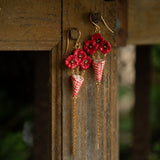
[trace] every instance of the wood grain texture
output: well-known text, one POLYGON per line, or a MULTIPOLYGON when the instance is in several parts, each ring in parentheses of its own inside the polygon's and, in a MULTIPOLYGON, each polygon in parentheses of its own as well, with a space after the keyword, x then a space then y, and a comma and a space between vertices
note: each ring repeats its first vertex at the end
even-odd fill
MULTIPOLYGON (((1 25, 0 32, 0 50, 45 50, 52 51, 50 54, 42 55, 38 58, 36 72, 36 117, 36 133, 41 136, 35 136, 35 143, 37 147, 35 150, 35 159, 44 160, 42 159, 53 160, 72 160, 72 154, 72 100, 71 71, 64 66, 64 59, 68 56, 64 54, 66 46, 66 32, 69 28, 76 27, 82 32, 81 43, 91 38, 91 36, 94 32, 94 28, 89 21, 89 12, 100 12, 110 27, 115 31, 116 25, 116 1, 91 0, 87 1, 83 0, 71 0, 65 1, 45 0, 34 1, 28 0, 21 1, 17 0, 13 1, 9 0, 0 0, 0 21, 1 25), (41 114, 42 118, 38 118, 41 114)), ((117 100, 117 59, 118 59, 116 51, 116 33, 113 34, 108 31, 101 22, 102 36, 111 43, 112 47, 111 53, 106 56, 106 64, 104 70, 100 96, 101 110, 101 124, 100 128, 101 132, 100 150, 96 150, 96 81, 94 75, 93 69, 91 68, 86 72, 85 79, 78 97, 77 103, 78 119, 77 129, 78 135, 77 144, 77 152, 75 158, 76 160, 80 160, 84 159, 89 160, 118 160, 118 123, 117 100), (84 137, 82 137, 82 130, 84 130, 84 137), (104 141, 106 145, 103 149, 103 145, 104 141)), ((74 49, 74 42, 72 39, 68 54, 72 53, 74 49)))
POLYGON ((120 46, 125 46, 127 42, 128 32, 128 0, 117 0, 117 16, 118 14, 117 23, 117 45, 120 46))
POLYGON ((61 94, 61 89, 62 91, 61 84, 61 78, 62 80, 61 73, 62 75, 61 69, 62 63, 63 63, 61 59, 61 44, 59 44, 53 48, 50 57, 50 62, 51 66, 50 70, 51 76, 51 98, 52 104, 51 108, 52 120, 51 132, 52 140, 52 150, 51 154, 52 160, 59 160, 63 159, 62 154, 62 133, 63 131, 61 130, 62 124, 62 113, 61 104, 62 106, 61 99, 62 99, 61 94))
MULTIPOLYGON (((103 85, 100 92, 101 100, 100 98, 101 106, 101 113, 103 116, 101 119, 101 131, 100 150, 96 150, 96 83, 94 75, 92 68, 87 71, 85 75, 85 80, 81 88, 78 98, 77 102, 78 116, 77 115, 78 121, 77 130, 78 134, 77 143, 77 150, 75 158, 77 160, 85 159, 88 160, 103 160, 101 159, 110 160, 118 160, 118 123, 117 100, 117 59, 115 35, 109 32, 102 23, 100 25, 102 29, 102 35, 111 43, 112 47, 111 53, 107 55, 106 59, 106 63, 104 71, 103 81, 103 85), (85 133, 85 141, 81 134, 83 127, 81 127, 84 119, 85 133), (102 128, 103 121, 105 125, 105 133, 103 136, 102 128), (103 148, 103 143, 104 139, 106 142, 106 148, 103 148), (85 150, 82 148, 83 144, 85 144, 85 150)), ((101 12, 102 15, 112 29, 115 30, 116 24, 116 2, 105 2, 101 0, 98 1, 72 0, 69 1, 63 1, 63 52, 62 50, 63 57, 63 62, 67 55, 68 55, 71 54, 74 49, 74 42, 76 41, 71 41, 69 50, 68 54, 64 56, 64 52, 66 47, 66 32, 69 28, 76 27, 82 32, 81 43, 91 38, 91 36, 94 32, 94 28, 89 21, 89 12, 101 12)), ((72 101, 71 70, 67 69, 63 64, 62 79, 62 96, 63 118, 63 146, 62 150, 63 154, 63 159, 66 160, 73 159, 72 154, 72 101)))
POLYGON ((36 1, 30 0, 0 0, 0 26, 1 24, 0 31, 0 50, 50 50, 60 41, 61 21, 61 1, 51 0, 40 0, 36 1))
POLYGON ((50 65, 49 61, 50 57, 49 52, 42 52, 40 53, 35 55, 35 93, 34 120, 34 160, 50 160, 51 158, 51 131, 51 97, 50 72, 50 65))
POLYGON ((140 0, 142 1, 136 0, 128 0, 128 36, 127 43, 138 44, 159 44, 160 42, 160 10, 159 12, 160 5, 160 1, 158 0, 140 0))
POLYGON ((61 134, 61 118, 62 120, 61 113, 61 48, 60 50, 61 45, 57 45, 51 50, 53 51, 43 52, 37 53, 35 56, 36 63, 35 64, 35 119, 34 146, 34 160, 60 160, 62 159, 61 154, 62 154, 61 149, 62 151, 61 134))
POLYGON ((135 64, 136 71, 135 90, 135 104, 133 112, 134 121, 133 130, 133 160, 143 160, 141 159, 149 160, 151 151, 150 149, 151 147, 150 141, 151 143, 151 137, 150 118, 150 104, 151 76, 151 46, 147 45, 144 46, 137 46, 136 51, 136 66, 135 64), (145 99, 144 96, 144 92, 145 94, 145 99))

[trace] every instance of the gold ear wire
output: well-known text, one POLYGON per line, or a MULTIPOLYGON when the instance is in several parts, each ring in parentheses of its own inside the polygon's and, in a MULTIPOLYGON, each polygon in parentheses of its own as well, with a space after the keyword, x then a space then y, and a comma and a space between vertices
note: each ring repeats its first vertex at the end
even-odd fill
POLYGON ((81 31, 79 29, 79 35, 75 45, 76 50, 78 48, 80 48, 81 44, 79 40, 80 40, 81 35, 81 31))
POLYGON ((98 25, 94 22, 93 21, 91 15, 90 16, 90 22, 96 27, 95 32, 99 32, 100 34, 101 30, 99 25, 98 25))
POLYGON ((66 49, 64 55, 65 57, 69 49, 70 39, 71 37, 72 40, 76 40, 75 47, 75 49, 80 48, 81 45, 80 40, 81 35, 81 31, 76 28, 73 28, 67 31, 66 40, 66 49), (70 32, 71 30, 75 30, 79 32, 78 38, 77 39, 73 38, 70 32))
POLYGON ((101 19, 104 24, 108 30, 112 33, 114 33, 114 32, 107 24, 102 16, 101 15, 101 19))

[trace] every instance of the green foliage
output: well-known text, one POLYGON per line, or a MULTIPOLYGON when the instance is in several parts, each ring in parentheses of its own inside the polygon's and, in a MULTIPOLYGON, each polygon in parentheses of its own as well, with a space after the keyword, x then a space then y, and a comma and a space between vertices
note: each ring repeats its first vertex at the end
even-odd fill
POLYGON ((160 132, 160 126, 158 122, 160 122, 160 115, 159 117, 160 111, 160 85, 156 85, 152 87, 151 92, 151 120, 152 130, 159 130, 160 132))
MULTIPOLYGON (((119 142, 120 146, 120 159, 125 160, 131 160, 132 148, 132 131, 133 125, 133 121, 132 117, 133 117, 132 109, 129 113, 120 115, 120 121, 119 126, 120 134, 120 138, 119 142)), ((133 87, 129 86, 121 86, 120 84, 119 89, 119 101, 121 101, 122 100, 124 96, 129 95, 133 95, 133 87)))
POLYGON ((24 122, 27 121, 32 121, 32 106, 26 105, 25 105, 18 107, 15 104, 9 97, 5 91, 1 91, 0 94, 0 104, 1 108, 0 115, 0 159, 7 160, 27 160, 30 158, 31 154, 30 150, 31 150, 30 146, 27 145, 23 140, 23 136, 22 131, 24 122))
POLYGON ((7 160, 25 160, 27 159, 29 154, 27 154, 27 150, 29 149, 27 145, 25 144, 23 140, 22 133, 20 132, 15 133, 12 132, 8 133, 2 140, 1 138, 0 149, 1 147, 0 152, 0 159, 7 160))
MULTIPOLYGON (((151 94, 150 98, 151 102, 150 108, 151 128, 151 151, 150 160, 160 160, 160 113, 160 45, 155 45, 154 47, 153 45, 151 52, 152 52, 151 57, 152 70, 154 74, 155 75, 151 78, 153 79, 151 87, 151 94)), ((133 121, 132 116, 133 118, 132 111, 127 115, 120 116, 120 136, 122 139, 120 142, 120 159, 125 160, 131 160, 132 156, 132 135, 133 121)), ((127 94, 133 94, 133 89, 132 91, 133 86, 131 87, 132 86, 127 87, 121 86, 119 88, 119 100, 121 100, 121 98, 127 94)))
POLYGON ((119 99, 120 99, 127 94, 133 94, 133 88, 130 86, 124 86, 120 85, 119 88, 119 99))
POLYGON ((153 69, 159 73, 160 75, 160 45, 156 45, 154 47, 153 45, 151 52, 152 52, 151 59, 152 57, 151 61, 152 59, 152 65, 153 69))
POLYGON ((160 45, 157 45, 152 47, 152 66, 154 74, 155 74, 153 78, 153 82, 151 90, 151 126, 152 132, 151 149, 152 153, 150 159, 151 160, 159 160, 160 158, 159 151, 160 153, 160 136, 159 138, 160 132, 160 124, 159 126, 160 120, 160 115, 159 117, 160 111, 160 84, 159 80, 160 70, 160 45))
POLYGON ((150 158, 148 159, 153 160, 160 160, 160 156, 159 158, 158 154, 151 153, 150 158))
POLYGON ((34 91, 33 93, 34 88, 33 84, 34 80, 34 54, 28 54, 20 52, 13 52, 11 55, 11 52, 6 52, 1 54, 0 59, 0 72, 1 76, 0 81, 0 135, 0 160, 31 160, 32 148, 32 143, 28 144, 29 138, 32 142, 32 136, 30 132, 30 125, 26 131, 25 123, 32 122, 33 118, 33 106, 32 106, 34 98, 34 91))

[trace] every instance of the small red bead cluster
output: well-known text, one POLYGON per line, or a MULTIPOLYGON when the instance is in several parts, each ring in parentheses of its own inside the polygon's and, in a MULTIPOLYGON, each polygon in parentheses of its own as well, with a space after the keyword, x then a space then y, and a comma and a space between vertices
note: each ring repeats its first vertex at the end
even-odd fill
POLYGON ((73 54, 74 55, 69 55, 65 60, 65 64, 68 68, 73 69, 74 69, 79 66, 80 66, 82 70, 85 70, 89 68, 91 64, 91 59, 90 57, 86 55, 85 51, 84 51, 81 49, 76 49, 73 54))
POLYGON ((104 54, 106 54, 110 52, 111 48, 111 47, 110 43, 106 40, 105 41, 101 34, 97 33, 95 33, 91 38, 91 40, 86 41, 84 47, 85 51, 89 54, 93 55, 95 52, 99 50, 100 51, 104 54))

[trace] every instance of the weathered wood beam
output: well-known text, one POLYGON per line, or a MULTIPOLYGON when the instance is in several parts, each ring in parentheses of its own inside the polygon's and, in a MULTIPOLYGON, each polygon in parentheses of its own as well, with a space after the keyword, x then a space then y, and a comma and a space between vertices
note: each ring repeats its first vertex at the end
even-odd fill
POLYGON ((50 53, 48 52, 40 52, 42 53, 37 53, 35 56, 35 97, 34 116, 34 160, 50 160, 51 158, 51 103, 52 105, 51 98, 51 85, 50 81, 51 77, 50 70, 50 53))
POLYGON ((160 1, 156 0, 133 0, 128 0, 128 34, 127 43, 132 44, 138 44, 136 45, 144 44, 159 44, 160 42, 160 10, 159 12, 160 5, 160 1))
POLYGON ((0 25, 1 23, 0 32, 0 50, 50 50, 60 41, 61 37, 61 1, 53 0, 41 0, 37 1, 29 0, 22 0, 24 1, 18 0, 4 0, 6 1, 1 0, 0 3, 0 25))
MULTIPOLYGON (((77 130, 78 134, 77 139, 77 152, 74 159, 90 159, 95 160, 99 159, 110 160, 118 160, 118 121, 117 98, 117 62, 118 56, 116 52, 116 35, 109 32, 103 24, 104 23, 98 23, 101 27, 102 31, 102 35, 111 43, 112 47, 111 53, 106 56, 106 63, 102 83, 103 81, 103 86, 101 89, 100 99, 101 103, 101 111, 102 115, 101 119, 101 123, 104 124, 104 129, 101 125, 101 132, 100 151, 96 149, 96 89, 96 83, 93 70, 92 68, 86 71, 85 77, 85 81, 82 86, 78 98, 77 106, 78 110, 78 123, 77 130), (83 124, 85 128, 85 134, 84 138, 81 133, 83 124), (82 145, 85 144, 85 147, 82 145)), ((82 32, 82 36, 80 40, 82 43, 82 49, 83 47, 83 42, 89 39, 94 32, 95 29, 93 25, 90 23, 89 18, 90 13, 100 12, 110 27, 115 31, 116 25, 116 1, 102 1, 104 0, 95 1, 89 0, 91 1, 79 0, 76 1, 72 0, 67 1, 63 1, 63 49, 62 53, 63 61, 67 55, 71 54, 74 48, 75 41, 71 41, 69 51, 66 56, 64 53, 66 48, 66 32, 69 28, 76 27, 82 32)), ((63 118, 63 158, 66 160, 72 159, 72 100, 71 71, 63 65, 62 75, 62 96, 63 118)))
POLYGON ((35 55, 35 118, 34 125, 35 123, 34 130, 34 160, 61 160, 62 158, 62 143, 61 136, 62 138, 61 123, 62 115, 61 104, 61 62, 62 64, 61 58, 60 45, 56 45, 52 50, 53 51, 44 52, 40 52, 35 55))
POLYGON ((127 42, 128 32, 128 0, 117 0, 117 16, 118 14, 117 23, 117 45, 120 46, 125 46, 127 42))
POLYGON ((150 54, 151 56, 150 46, 137 46, 136 61, 136 73, 135 92, 135 97, 134 116, 133 143, 133 159, 136 160, 140 160, 144 159, 145 160, 149 160, 150 148, 150 96, 151 76, 151 63, 150 54))

